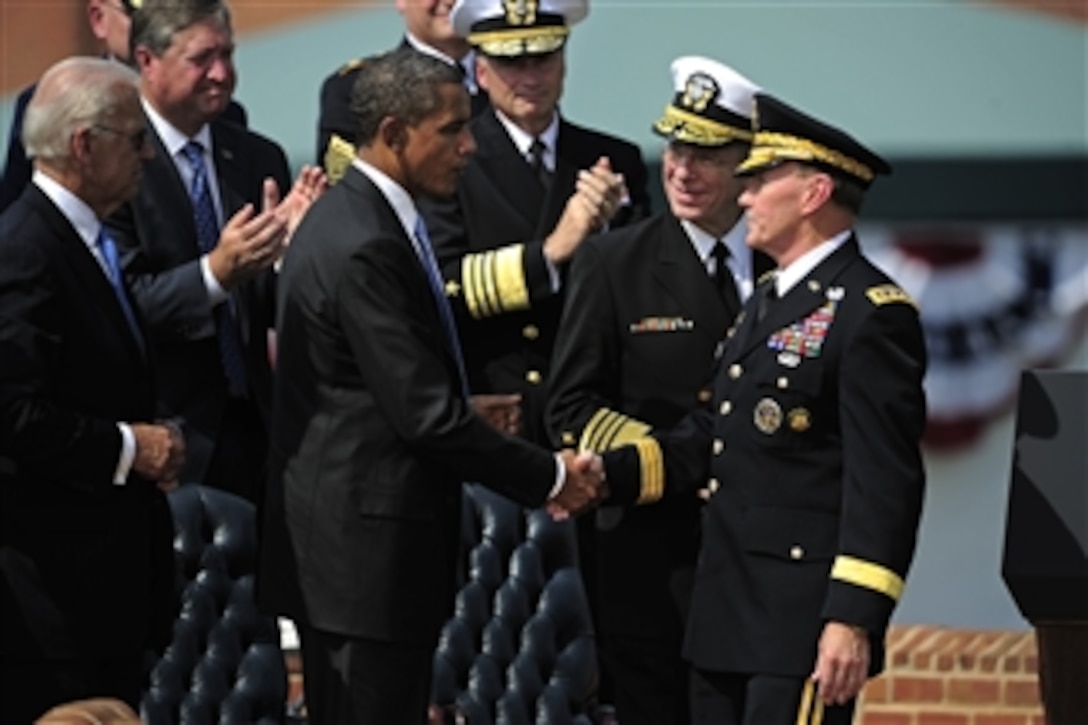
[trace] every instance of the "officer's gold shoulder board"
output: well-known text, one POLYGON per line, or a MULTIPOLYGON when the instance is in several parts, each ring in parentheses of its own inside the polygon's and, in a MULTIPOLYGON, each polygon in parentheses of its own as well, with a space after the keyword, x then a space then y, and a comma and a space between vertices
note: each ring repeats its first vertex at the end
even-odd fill
POLYGON ((355 154, 355 149, 349 142, 334 133, 329 140, 324 159, 325 171, 330 184, 334 184, 341 179, 351 164, 355 154))
POLYGON ((909 304, 917 309, 917 304, 906 292, 896 285, 890 284, 886 284, 867 288, 866 295, 875 306, 881 306, 886 304, 901 303, 909 304))
POLYGON ((366 62, 365 58, 357 58, 348 62, 341 66, 337 73, 338 75, 343 76, 363 66, 366 62))

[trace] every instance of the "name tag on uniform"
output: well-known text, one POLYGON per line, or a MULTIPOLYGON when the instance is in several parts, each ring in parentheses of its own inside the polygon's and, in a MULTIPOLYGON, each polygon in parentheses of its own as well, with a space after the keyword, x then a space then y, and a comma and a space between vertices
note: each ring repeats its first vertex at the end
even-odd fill
POLYGON ((668 332, 689 331, 694 329, 694 321, 681 317, 646 317, 629 325, 629 331, 633 334, 638 334, 656 332, 668 332))

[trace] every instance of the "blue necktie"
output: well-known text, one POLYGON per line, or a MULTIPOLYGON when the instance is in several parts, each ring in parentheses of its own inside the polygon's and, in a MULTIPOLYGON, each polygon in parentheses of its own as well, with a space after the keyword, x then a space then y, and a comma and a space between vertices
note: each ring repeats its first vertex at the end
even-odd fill
POLYGON ((142 352, 144 348, 143 338, 132 308, 125 292, 116 244, 103 226, 100 230, 95 242, 105 264, 108 278, 130 329, 142 352))
MULTIPOLYGON (((192 181, 189 191, 192 203, 198 244, 201 254, 209 253, 218 245, 219 227, 208 184, 207 169, 203 154, 203 147, 199 142, 189 141, 183 150, 193 172, 192 181)), ((231 306, 233 300, 229 299, 214 310, 222 368, 232 395, 238 397, 248 397, 248 390, 242 348, 234 315, 231 306)))
POLYGON ((413 241, 417 253, 423 266, 447 337, 449 348, 456 362, 463 393, 467 399, 470 394, 461 346, 453 314, 444 290, 444 286, 433 251, 430 239, 422 216, 418 216, 413 241))

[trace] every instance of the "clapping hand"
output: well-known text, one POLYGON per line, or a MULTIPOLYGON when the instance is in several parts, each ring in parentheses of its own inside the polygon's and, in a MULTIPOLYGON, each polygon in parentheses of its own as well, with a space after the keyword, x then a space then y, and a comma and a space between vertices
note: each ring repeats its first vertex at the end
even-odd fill
POLYGON ((557 495, 548 502, 547 509, 554 520, 561 521, 585 511, 607 497, 608 493, 605 481, 605 473, 602 459, 594 453, 586 452, 575 454, 573 450, 565 449, 559 454, 566 469, 566 478, 563 486, 557 495))

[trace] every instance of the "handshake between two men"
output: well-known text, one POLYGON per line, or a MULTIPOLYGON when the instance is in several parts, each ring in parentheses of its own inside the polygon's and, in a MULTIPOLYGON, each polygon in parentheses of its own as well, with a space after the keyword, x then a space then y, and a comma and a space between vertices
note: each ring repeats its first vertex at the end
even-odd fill
POLYGON ((602 458, 594 452, 576 453, 570 449, 564 449, 559 455, 565 468, 565 479, 559 491, 547 502, 547 509, 553 520, 562 521, 573 515, 578 515, 590 509, 608 497, 609 493, 602 458))
MULTIPOLYGON (((558 454, 564 469, 562 484, 545 506, 554 520, 560 521, 585 512, 608 497, 603 462, 599 455, 591 452, 577 453, 571 449, 565 449, 558 454)), ((471 396, 470 401, 473 411, 495 429, 509 435, 519 435, 522 429, 521 406, 521 396, 517 394, 480 394, 471 396)))

